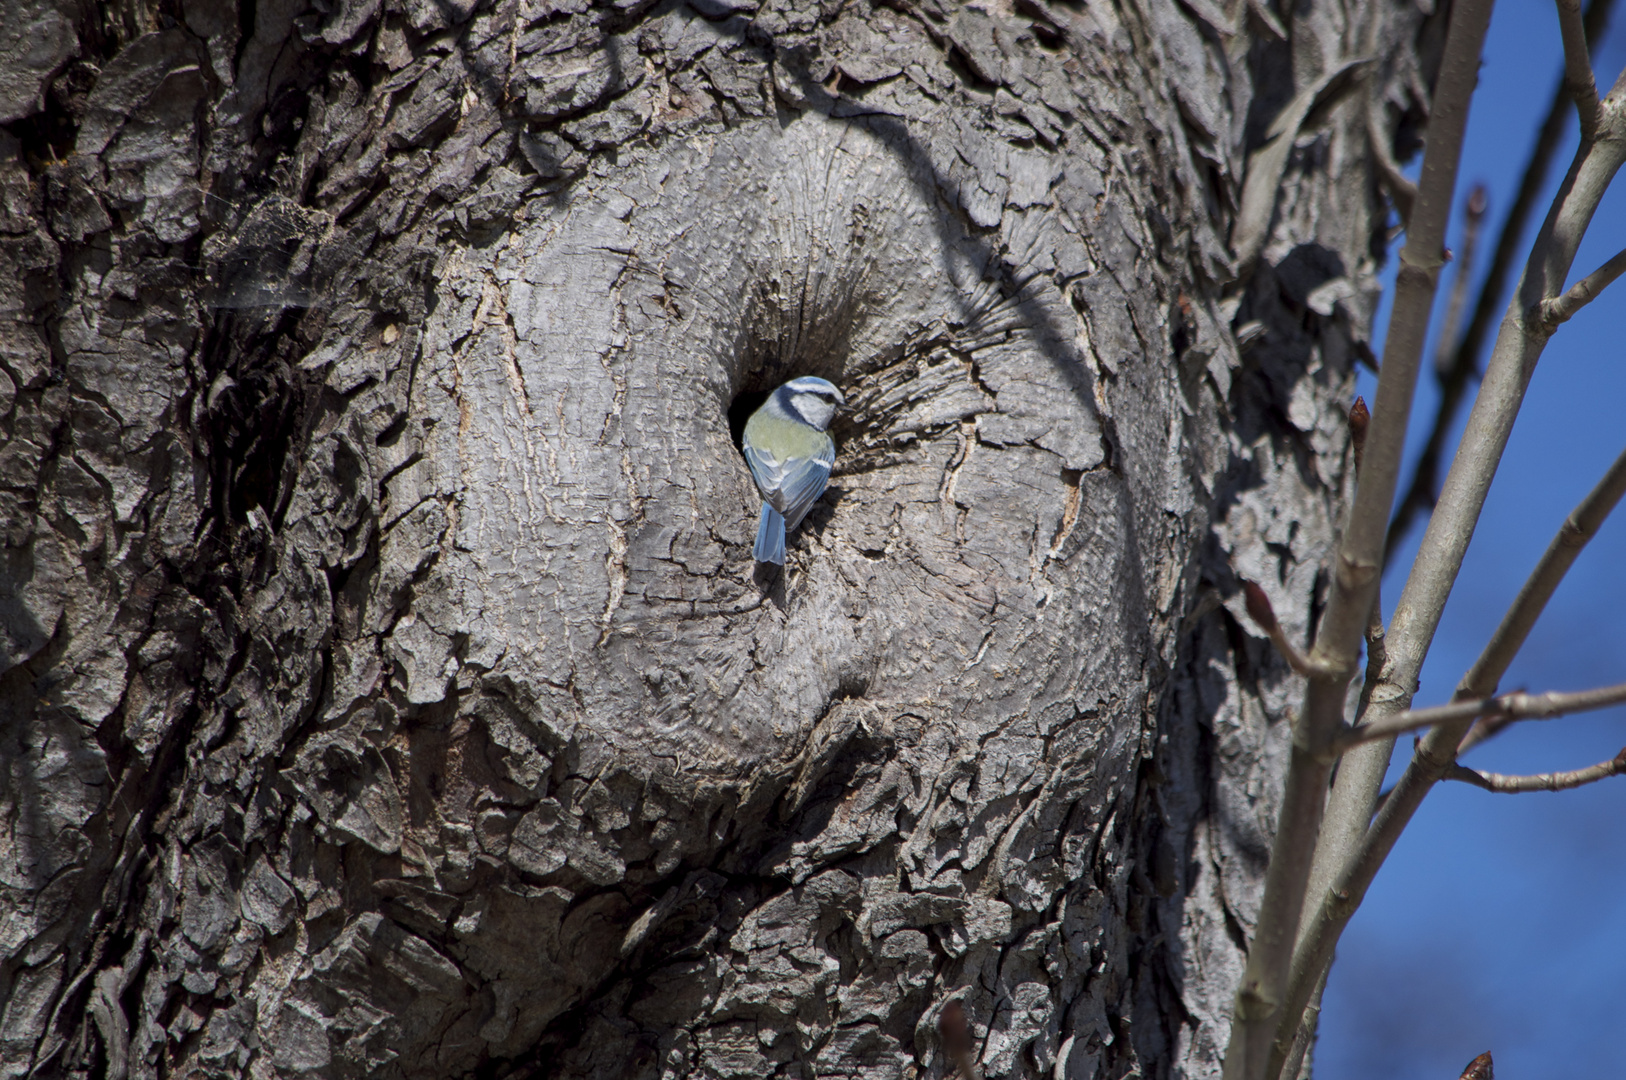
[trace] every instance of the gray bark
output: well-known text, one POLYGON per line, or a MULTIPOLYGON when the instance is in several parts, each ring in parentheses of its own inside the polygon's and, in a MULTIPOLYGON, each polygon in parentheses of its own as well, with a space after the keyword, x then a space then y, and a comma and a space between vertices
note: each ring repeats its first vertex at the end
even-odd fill
POLYGON ((1375 302, 1373 247, 1385 222, 1366 133, 1369 99, 1393 127, 1418 121, 1435 21, 1383 5, 987 4, 457 2, 76 5, 73 0, 9 0, 0 31, 0 625, 0 1076, 944 1076, 937 1015, 962 1000, 985 1076, 1213 1075, 1270 837, 1294 681, 1242 613, 1237 575, 1262 582, 1292 633, 1308 628, 1350 470, 1342 416, 1375 302), (755 489, 730 437, 730 408, 798 373, 829 377, 847 393, 835 479, 775 576, 752 568, 755 489), (1383 57, 1354 92, 1323 99, 1293 141, 1258 263, 1240 280, 1228 244, 1247 158, 1297 92, 1363 54, 1383 57))

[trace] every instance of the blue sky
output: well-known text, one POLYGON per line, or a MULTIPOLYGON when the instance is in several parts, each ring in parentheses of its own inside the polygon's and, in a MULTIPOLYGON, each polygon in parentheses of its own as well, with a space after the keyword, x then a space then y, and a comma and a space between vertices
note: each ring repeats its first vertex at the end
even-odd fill
MULTIPOLYGON (((1491 1049, 1500 1080, 1620 1076, 1626 1072, 1626 776, 1570 792, 1496 795, 1460 784, 1441 785, 1428 797, 1347 929, 1329 982, 1316 1061, 1317 1080, 1455 1080, 1472 1056, 1491 1049)), ((1422 676, 1419 705, 1445 702, 1562 521, 1626 445, 1626 285, 1623 280, 1559 330, 1540 363, 1422 676)), ((1475 181, 1490 188, 1489 220, 1481 242, 1480 273, 1560 73, 1562 56, 1553 0, 1501 0, 1493 16, 1459 176, 1459 204, 1475 181)), ((1579 689, 1626 680, 1626 514, 1611 519, 1573 567, 1504 682, 1504 688, 1579 689)), ((1517 727, 1469 754, 1466 764, 1493 771, 1522 773, 1581 767, 1611 757, 1626 746, 1626 707, 1517 727)), ((1626 244, 1626 179, 1617 179, 1591 226, 1570 281, 1585 275, 1626 244)), ((1593 57, 1605 91, 1626 60, 1626 10, 1619 10, 1593 57)), ((1397 597, 1418 536, 1404 545, 1384 586, 1388 603, 1397 597)), ((1414 415, 1427 425, 1437 396, 1426 370, 1414 415)), ((1566 170, 1575 146, 1574 116, 1552 172, 1550 190, 1566 170)), ((1405 739, 1390 770, 1393 781, 1410 753, 1405 739)), ((1448 244, 1460 249, 1460 219, 1448 244)), ((1411 432, 1414 452, 1427 432, 1411 432)))

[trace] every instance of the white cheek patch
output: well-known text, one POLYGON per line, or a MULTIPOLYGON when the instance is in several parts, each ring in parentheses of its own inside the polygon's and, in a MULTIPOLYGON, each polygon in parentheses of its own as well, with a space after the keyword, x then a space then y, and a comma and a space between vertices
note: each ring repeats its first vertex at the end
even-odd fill
POLYGON ((827 428, 836 410, 835 405, 824 397, 814 394, 804 394, 796 396, 795 405, 796 409, 811 426, 823 430, 827 428))

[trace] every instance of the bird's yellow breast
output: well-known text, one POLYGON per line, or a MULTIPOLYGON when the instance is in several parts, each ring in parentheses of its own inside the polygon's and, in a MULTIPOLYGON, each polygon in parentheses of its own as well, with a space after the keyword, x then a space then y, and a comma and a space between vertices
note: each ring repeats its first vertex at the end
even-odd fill
POLYGON ((745 439, 760 452, 766 452, 781 462, 794 457, 814 458, 832 444, 829 435, 806 424, 769 413, 765 407, 752 414, 746 425, 745 439))

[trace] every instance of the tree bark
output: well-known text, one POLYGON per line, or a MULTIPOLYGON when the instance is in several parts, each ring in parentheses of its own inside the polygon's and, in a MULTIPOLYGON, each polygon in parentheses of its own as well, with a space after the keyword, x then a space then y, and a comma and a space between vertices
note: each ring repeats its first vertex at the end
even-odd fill
POLYGON ((1290 634, 1308 633, 1350 468, 1343 414, 1370 326, 1385 217, 1366 117, 1414 137, 1439 20, 1385 5, 989 4, 475 0, 112 4, 10 0, 0 33, 0 627, 0 1076, 942 1076, 952 1070, 935 1025, 945 1003, 961 1000, 984 1076, 1203 1076, 1216 1072, 1270 839, 1296 681, 1243 613, 1239 577, 1261 582, 1290 634), (765 390, 799 373, 828 377, 846 392, 835 478, 774 574, 749 559, 758 497, 730 434, 765 390), (1258 259, 1240 270, 1229 246, 1250 151, 1291 139, 1258 259), (1335 87, 1322 77, 1365 55, 1381 58, 1335 87), (1270 123, 1318 85, 1290 131, 1270 123))

